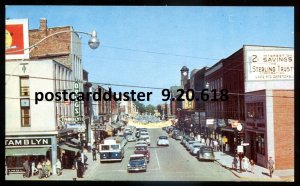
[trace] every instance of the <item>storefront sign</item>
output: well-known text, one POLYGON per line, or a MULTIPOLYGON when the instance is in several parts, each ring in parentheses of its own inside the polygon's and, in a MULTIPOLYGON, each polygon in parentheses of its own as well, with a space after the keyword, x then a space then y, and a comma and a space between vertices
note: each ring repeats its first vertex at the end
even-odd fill
POLYGON ((11 173, 14 173, 25 172, 25 169, 23 168, 8 168, 7 171, 11 173))
POLYGON ((29 50, 25 50, 23 49, 29 48, 28 25, 28 19, 8 19, 10 20, 6 20, 5 33, 5 51, 6 55, 5 58, 8 59, 29 59, 29 50))
POLYGON ((74 84, 74 88, 75 96, 76 97, 74 103, 74 116, 76 117, 80 116, 80 103, 77 99, 77 96, 79 95, 77 95, 79 91, 79 83, 77 80, 74 84))
POLYGON ((60 120, 62 122, 72 122, 76 123, 79 122, 79 123, 83 122, 83 117, 82 116, 78 116, 76 117, 61 117, 60 120))
POLYGON ((237 148, 237 152, 239 153, 243 153, 244 151, 243 150, 243 146, 242 145, 238 145, 237 148))
POLYGON ((290 80, 294 79, 294 51, 292 50, 269 50, 267 51, 247 51, 246 56, 246 58, 245 63, 246 61, 247 80, 290 80))
POLYGON ((32 138, 20 139, 16 138, 18 139, 5 139, 5 146, 42 146, 40 145, 44 146, 48 146, 51 145, 51 138, 32 138))

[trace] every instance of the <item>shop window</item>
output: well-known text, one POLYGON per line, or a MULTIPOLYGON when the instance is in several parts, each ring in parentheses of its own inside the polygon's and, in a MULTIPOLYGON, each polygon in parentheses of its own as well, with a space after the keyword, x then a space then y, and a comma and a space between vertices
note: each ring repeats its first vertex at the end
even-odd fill
POLYGON ((256 139, 256 149, 257 153, 259 153, 263 155, 265 155, 265 147, 264 134, 257 134, 256 139))
POLYGON ((29 77, 20 77, 20 96, 28 96, 30 95, 29 90, 29 77))

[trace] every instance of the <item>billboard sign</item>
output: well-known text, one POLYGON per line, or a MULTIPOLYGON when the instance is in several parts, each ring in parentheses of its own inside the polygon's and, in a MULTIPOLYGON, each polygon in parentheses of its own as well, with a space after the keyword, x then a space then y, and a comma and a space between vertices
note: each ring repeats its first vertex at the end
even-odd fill
POLYGON ((255 81, 276 80, 294 80, 294 50, 248 50, 246 54, 246 65, 247 81, 255 81))
POLYGON ((5 33, 5 49, 6 59, 29 59, 29 50, 26 48, 29 48, 29 40, 28 23, 28 19, 8 19, 10 20, 6 20, 5 33))

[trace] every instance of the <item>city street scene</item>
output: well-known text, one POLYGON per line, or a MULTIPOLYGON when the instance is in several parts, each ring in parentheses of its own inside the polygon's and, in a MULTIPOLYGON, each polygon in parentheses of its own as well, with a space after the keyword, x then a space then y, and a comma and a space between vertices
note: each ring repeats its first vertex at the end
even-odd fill
POLYGON ((40 181, 175 181, 294 182, 294 7, 258 7, 152 6, 26 6, 6 5, 5 46, 5 180, 40 181))

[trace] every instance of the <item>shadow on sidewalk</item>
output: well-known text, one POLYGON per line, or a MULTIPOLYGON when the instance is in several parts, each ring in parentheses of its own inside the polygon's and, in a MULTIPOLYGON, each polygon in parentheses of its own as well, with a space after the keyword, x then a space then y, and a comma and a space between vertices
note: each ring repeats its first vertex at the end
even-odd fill
POLYGON ((269 173, 263 172, 261 172, 262 174, 267 176, 270 177, 269 173))

